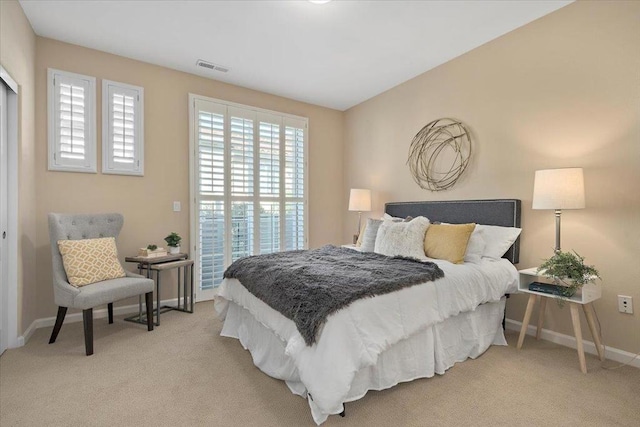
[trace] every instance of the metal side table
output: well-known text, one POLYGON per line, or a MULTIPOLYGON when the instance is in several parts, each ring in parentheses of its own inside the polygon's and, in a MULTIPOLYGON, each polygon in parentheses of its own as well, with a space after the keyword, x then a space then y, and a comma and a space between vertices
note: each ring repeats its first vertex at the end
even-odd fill
MULTIPOLYGON (((193 264, 193 260, 188 260, 188 254, 181 253, 179 254, 172 254, 160 257, 126 257, 124 261, 129 262, 137 263, 138 270, 139 274, 144 275, 148 278, 153 279, 152 271, 156 271, 155 284, 155 288, 157 304, 155 309, 156 317, 155 325, 159 325, 160 311, 176 310, 191 313, 193 313, 194 305, 193 264), (178 303, 176 307, 168 306, 160 307, 160 272, 178 267, 178 303), (184 289, 182 297, 182 308, 180 302, 181 284, 184 289), (187 301, 187 289, 189 289, 189 301, 187 301), (183 268, 183 275, 180 272, 179 268, 183 268), (183 277, 183 284, 180 279, 183 277)), ((142 301, 139 297, 139 310, 138 314, 124 319, 136 323, 142 323, 146 324, 146 317, 143 313, 142 308, 142 301)))

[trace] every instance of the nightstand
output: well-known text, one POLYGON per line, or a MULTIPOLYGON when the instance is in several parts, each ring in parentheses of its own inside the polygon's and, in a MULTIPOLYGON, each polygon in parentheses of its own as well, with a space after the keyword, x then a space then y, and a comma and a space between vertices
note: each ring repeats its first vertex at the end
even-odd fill
MULTIPOLYGON (((580 367, 583 374, 587 372, 582 339, 582 334, 579 313, 579 306, 582 306, 585 316, 597 350, 600 360, 604 360, 604 354, 597 328, 596 327, 592 302, 601 297, 601 288, 599 284, 587 283, 573 296, 569 298, 565 298, 565 303, 569 305, 573 326, 580 367)), ((532 282, 539 281, 549 281, 546 277, 537 275, 536 268, 530 268, 519 271, 519 279, 518 292, 530 294, 522 324, 517 346, 518 351, 522 347, 528 326, 535 303, 539 301, 539 313, 536 334, 536 338, 539 340, 544 320, 544 315, 547 299, 555 299, 562 298, 556 295, 529 290, 529 286, 532 282)))
POLYGON ((356 244, 342 244, 341 247, 350 249, 358 251, 360 251, 360 247, 355 245, 356 244))

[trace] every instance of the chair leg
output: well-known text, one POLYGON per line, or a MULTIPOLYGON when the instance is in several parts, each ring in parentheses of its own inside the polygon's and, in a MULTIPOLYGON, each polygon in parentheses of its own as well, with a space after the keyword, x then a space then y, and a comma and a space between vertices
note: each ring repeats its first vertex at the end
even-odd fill
POLYGON ((147 323, 148 331, 153 331, 154 327, 153 310, 153 292, 149 292, 145 294, 146 311, 147 323))
POLYGON ((108 323, 111 324, 113 323, 113 303, 108 303, 108 323))
POLYGON ((67 307, 65 307, 59 306, 55 324, 50 338, 49 343, 50 344, 54 343, 56 340, 64 320, 67 311, 67 307))
POLYGON ((85 341, 86 355, 89 356, 93 354, 93 315, 92 308, 83 310, 83 317, 84 329, 85 341))

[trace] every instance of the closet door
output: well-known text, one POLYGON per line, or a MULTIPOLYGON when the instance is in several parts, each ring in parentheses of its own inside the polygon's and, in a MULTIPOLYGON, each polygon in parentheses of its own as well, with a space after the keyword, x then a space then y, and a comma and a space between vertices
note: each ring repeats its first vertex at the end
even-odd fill
POLYGON ((7 90, 4 82, 0 81, 0 354, 4 353, 8 346, 7 316, 8 312, 8 269, 7 258, 8 252, 6 235, 7 227, 7 218, 8 212, 7 208, 8 194, 8 160, 7 156, 8 138, 8 120, 7 97, 7 90))

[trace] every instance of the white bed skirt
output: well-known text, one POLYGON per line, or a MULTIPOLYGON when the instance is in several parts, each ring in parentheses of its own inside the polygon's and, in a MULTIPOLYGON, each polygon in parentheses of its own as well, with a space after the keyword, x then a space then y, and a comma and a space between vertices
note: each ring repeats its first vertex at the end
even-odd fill
MULTIPOLYGON (((368 390, 381 390, 389 388, 399 383, 421 378, 429 378, 437 374, 441 375, 456 363, 479 356, 491 345, 507 345, 501 326, 506 298, 499 301, 480 305, 473 311, 465 312, 434 325, 395 344, 380 354, 375 365, 364 368, 357 372, 351 384, 350 390, 344 402, 354 401, 364 396, 368 390)), ((285 354, 285 342, 274 334, 272 330, 257 321, 249 311, 230 301, 221 335, 238 339, 246 350, 250 351, 255 365, 267 375, 285 381, 293 393, 307 398, 315 421, 319 424, 325 421, 329 414, 322 413, 307 393, 306 387, 301 382, 293 360, 285 354)))

